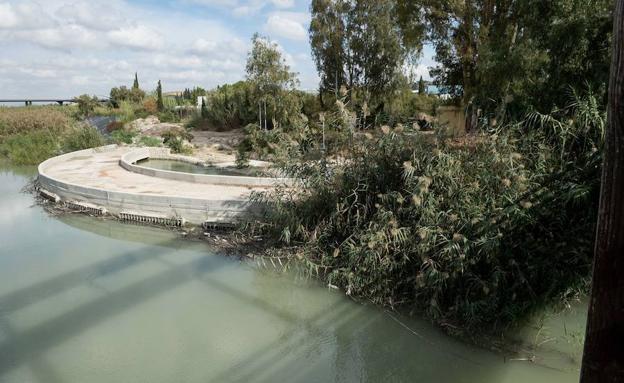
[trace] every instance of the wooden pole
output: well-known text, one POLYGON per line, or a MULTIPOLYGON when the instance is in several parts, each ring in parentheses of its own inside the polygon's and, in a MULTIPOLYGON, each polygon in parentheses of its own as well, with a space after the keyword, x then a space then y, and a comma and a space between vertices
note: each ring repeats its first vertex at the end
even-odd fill
POLYGON ((610 76, 608 110, 608 123, 606 135, 597 228, 591 293, 581 374, 581 383, 608 382, 624 382, 624 0, 615 0, 613 48, 610 76))

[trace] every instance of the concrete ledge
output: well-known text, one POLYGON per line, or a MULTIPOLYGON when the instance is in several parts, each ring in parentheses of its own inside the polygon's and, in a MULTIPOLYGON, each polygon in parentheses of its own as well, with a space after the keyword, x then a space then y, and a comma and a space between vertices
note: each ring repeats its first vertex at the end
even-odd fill
MULTIPOLYGON (((48 159, 39 165, 38 170, 39 174, 38 179, 41 186, 54 201, 59 202, 85 203, 104 208, 108 214, 118 217, 123 213, 130 211, 149 217, 166 218, 174 220, 182 220, 191 224, 200 225, 207 221, 233 223, 240 221, 242 217, 258 214, 262 211, 260 206, 252 203, 246 198, 217 199, 186 197, 173 195, 134 193, 130 190, 126 191, 115 191, 97 187, 80 185, 67 181, 61 176, 52 176, 46 171, 57 164, 119 149, 116 145, 73 152, 48 159)), ((140 157, 141 152, 133 155, 140 157)))
MULTIPOLYGON (((290 186, 294 184, 293 180, 289 178, 256 177, 197 174, 156 169, 135 164, 141 160, 154 159, 158 159, 173 160, 197 164, 202 162, 192 157, 171 155, 169 149, 159 148, 138 148, 127 153, 120 157, 119 165, 128 171, 149 176, 179 181, 208 184, 236 186, 263 187, 274 187, 279 185, 290 186)), ((215 167, 225 167, 222 164, 215 167)))

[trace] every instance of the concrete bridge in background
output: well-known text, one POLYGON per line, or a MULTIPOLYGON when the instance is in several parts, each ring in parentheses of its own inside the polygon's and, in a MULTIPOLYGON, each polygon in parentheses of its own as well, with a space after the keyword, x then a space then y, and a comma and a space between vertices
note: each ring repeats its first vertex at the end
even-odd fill
MULTIPOLYGON (((0 104, 7 103, 24 103, 26 107, 36 103, 56 103, 62 106, 66 103, 74 103, 76 99, 52 98, 50 99, 0 99, 0 104)), ((99 98, 98 102, 102 103, 109 102, 109 99, 99 98)))

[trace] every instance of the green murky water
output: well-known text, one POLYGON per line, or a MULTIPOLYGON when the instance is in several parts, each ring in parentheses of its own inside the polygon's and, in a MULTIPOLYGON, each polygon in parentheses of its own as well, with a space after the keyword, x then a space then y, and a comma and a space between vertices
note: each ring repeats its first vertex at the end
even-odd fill
POLYGON ((215 175, 238 176, 261 176, 262 172, 256 169, 250 168, 242 169, 207 166, 203 166, 175 160, 157 159, 147 159, 149 160, 140 161, 138 164, 145 167, 163 170, 199 174, 215 175))
POLYGON ((151 382, 533 382, 577 382, 584 314, 582 303, 559 315, 545 315, 532 326, 516 333, 522 353, 512 359, 522 359, 534 355, 535 363, 506 358, 462 343, 444 335, 421 320, 393 315, 377 308, 352 302, 339 293, 313 283, 306 283, 216 254, 204 243, 181 240, 172 232, 75 215, 58 218, 48 216, 39 206, 33 206, 33 196, 19 192, 34 170, 0 167, 0 382, 151 382))

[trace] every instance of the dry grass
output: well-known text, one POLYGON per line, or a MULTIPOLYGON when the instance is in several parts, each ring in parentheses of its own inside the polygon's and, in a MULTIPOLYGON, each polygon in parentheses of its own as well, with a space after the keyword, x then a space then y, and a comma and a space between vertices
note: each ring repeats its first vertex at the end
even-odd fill
POLYGON ((54 134, 64 132, 72 126, 72 120, 68 112, 56 107, 44 106, 46 107, 10 108, 4 107, 0 109, 0 137, 39 131, 47 131, 54 134))

